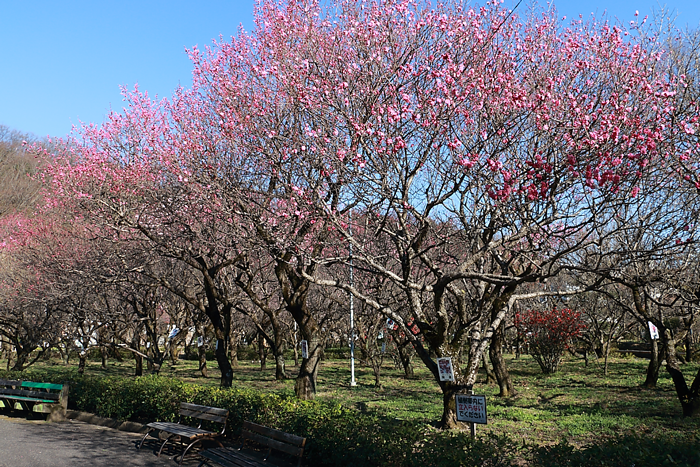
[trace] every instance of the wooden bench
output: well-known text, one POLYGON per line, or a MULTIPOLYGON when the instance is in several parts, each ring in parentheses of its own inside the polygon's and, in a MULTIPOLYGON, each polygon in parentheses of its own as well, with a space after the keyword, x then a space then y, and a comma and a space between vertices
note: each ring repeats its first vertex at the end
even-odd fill
POLYGON ((155 431, 166 433, 168 435, 163 442, 158 451, 158 457, 169 440, 174 438, 178 439, 180 443, 187 446, 182 454, 178 463, 180 465, 188 451, 195 445, 207 440, 216 442, 220 447, 224 446, 216 439, 224 434, 229 411, 225 409, 217 408, 182 402, 180 405, 179 418, 176 423, 170 422, 154 422, 147 425, 148 429, 141 441, 138 447, 140 449, 147 437, 155 431), (213 431, 202 429, 202 421, 208 421, 218 423, 222 425, 221 431, 213 431), (196 428, 183 423, 183 418, 198 419, 198 425, 196 428))
POLYGON ((240 448, 217 448, 200 451, 200 456, 204 457, 199 467, 212 461, 225 467, 267 467, 274 465, 267 461, 273 449, 298 458, 297 467, 301 465, 302 458, 306 442, 306 438, 263 426, 249 421, 244 421, 241 433, 243 443, 240 448), (253 441, 259 445, 267 448, 267 452, 262 460, 257 456, 241 451, 247 441, 253 441))
POLYGON ((19 409, 31 412, 36 412, 48 414, 47 421, 61 421, 65 420, 68 401, 69 385, 15 380, 0 380, 0 400, 5 408, 14 409, 19 409))

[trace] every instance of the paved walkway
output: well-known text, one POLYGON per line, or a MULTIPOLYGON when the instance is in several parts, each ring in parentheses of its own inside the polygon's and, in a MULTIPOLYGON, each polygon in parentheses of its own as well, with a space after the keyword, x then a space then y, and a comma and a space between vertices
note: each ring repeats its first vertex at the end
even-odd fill
MULTIPOLYGON (((42 420, 28 420, 24 418, 0 415, 0 467, 99 467, 104 466, 173 467, 177 466, 176 461, 164 454, 158 459, 153 450, 153 444, 140 450, 136 448, 142 435, 90 424, 72 419, 61 423, 48 423, 42 420)), ((198 459, 188 457, 183 466, 191 467, 199 465, 198 459)))

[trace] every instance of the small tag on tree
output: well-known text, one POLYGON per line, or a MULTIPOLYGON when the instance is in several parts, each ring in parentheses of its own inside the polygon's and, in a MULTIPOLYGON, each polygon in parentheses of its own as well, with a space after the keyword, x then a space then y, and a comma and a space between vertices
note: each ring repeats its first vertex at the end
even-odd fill
POLYGON ((438 358, 437 361, 440 381, 448 381, 455 382, 454 372, 450 356, 445 358, 438 358))

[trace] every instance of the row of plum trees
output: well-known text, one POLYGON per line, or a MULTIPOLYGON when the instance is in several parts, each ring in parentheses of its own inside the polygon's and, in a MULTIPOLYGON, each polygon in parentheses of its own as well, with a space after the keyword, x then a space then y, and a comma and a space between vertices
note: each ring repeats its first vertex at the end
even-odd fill
POLYGON ((410 345, 443 391, 443 427, 457 427, 454 395, 472 388, 487 350, 503 395, 514 393, 502 353, 507 318, 514 308, 545 297, 571 297, 595 291, 645 324, 650 320, 661 331, 661 350, 686 415, 700 412, 700 373, 689 388, 676 358, 676 338, 666 319, 673 314, 691 328, 700 297, 696 255, 698 220, 698 79, 696 53, 682 37, 656 35, 634 22, 629 30, 603 21, 560 22, 553 10, 518 14, 490 1, 483 8, 450 1, 432 6, 421 0, 372 2, 344 0, 330 2, 269 0, 257 6, 255 29, 204 50, 189 50, 194 66, 192 88, 177 90, 170 99, 154 100, 138 90, 124 90, 125 108, 99 125, 85 125, 68 140, 53 142, 41 177, 46 197, 34 216, 5 216, 2 260, 17 276, 5 282, 4 301, 27 306, 26 294, 43 297, 33 307, 43 333, 50 326, 42 319, 58 307, 109 309, 112 317, 98 326, 120 319, 148 325, 142 315, 170 303, 188 309, 212 328, 223 386, 232 384, 230 353, 234 311, 249 317, 270 345, 280 369, 291 321, 309 346, 294 385, 298 398, 313 398, 325 335, 338 321, 332 311, 346 307, 348 293, 366 312, 397 323, 402 349, 410 345), (455 381, 440 381, 435 357, 453 357, 455 381), (118 304, 103 296, 105 289, 120 290, 118 304))

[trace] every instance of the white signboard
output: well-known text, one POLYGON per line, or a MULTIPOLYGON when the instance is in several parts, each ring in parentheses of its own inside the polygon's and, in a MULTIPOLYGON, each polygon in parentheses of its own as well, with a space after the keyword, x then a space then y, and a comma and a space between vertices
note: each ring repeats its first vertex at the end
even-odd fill
POLYGON ((487 424, 486 397, 484 396, 461 394, 457 394, 455 397, 457 416, 458 421, 482 424, 487 424))
POLYGON ((650 320, 648 323, 651 339, 654 340, 658 340, 659 338, 659 333, 657 328, 650 320))
POLYGON ((302 356, 303 359, 307 359, 308 357, 308 343, 306 340, 302 340, 300 343, 302 356))
POLYGON ((455 382, 454 372, 451 360, 448 356, 447 358, 438 358, 437 361, 440 381, 448 381, 455 382))

